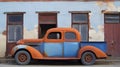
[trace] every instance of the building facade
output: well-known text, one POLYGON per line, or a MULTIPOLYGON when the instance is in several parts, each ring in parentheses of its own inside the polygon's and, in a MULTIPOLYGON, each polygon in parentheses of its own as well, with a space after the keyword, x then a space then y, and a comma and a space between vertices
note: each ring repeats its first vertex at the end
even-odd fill
MULTIPOLYGON (((71 27, 75 28, 80 32, 81 32, 82 37, 82 41, 103 41, 107 42, 107 47, 108 45, 107 51, 108 49, 107 54, 110 55, 120 57, 120 47, 119 43, 120 45, 119 39, 120 41, 120 31, 119 33, 120 27, 120 1, 107 1, 109 0, 103 1, 79 1, 37 1, 37 0, 33 2, 31 1, 24 2, 22 0, 14 2, 13 1, 7 2, 0 2, 0 57, 9 56, 10 51, 13 46, 15 46, 17 41, 21 39, 35 39, 42 38, 47 30, 50 28, 59 27, 71 27)), ((7 1, 9 0, 4 0, 7 1)))

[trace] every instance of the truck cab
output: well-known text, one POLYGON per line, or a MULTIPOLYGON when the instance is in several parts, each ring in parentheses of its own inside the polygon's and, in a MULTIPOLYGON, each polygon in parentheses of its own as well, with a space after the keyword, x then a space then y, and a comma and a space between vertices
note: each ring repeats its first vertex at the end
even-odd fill
POLYGON ((70 28, 51 28, 53 29, 49 29, 46 34, 42 39, 27 39, 19 40, 17 43, 19 44, 13 48, 11 52, 11 54, 15 59, 18 64, 29 64, 32 58, 33 59, 37 59, 41 60, 39 59, 46 60, 76 60, 74 59, 79 60, 81 60, 82 64, 88 65, 93 64, 94 64, 96 59, 105 58, 108 56, 105 54, 106 50, 106 43, 103 43, 104 45, 99 44, 98 42, 96 45, 96 42, 92 43, 89 44, 89 42, 85 43, 83 43, 81 42, 81 38, 80 34, 76 29, 70 28))

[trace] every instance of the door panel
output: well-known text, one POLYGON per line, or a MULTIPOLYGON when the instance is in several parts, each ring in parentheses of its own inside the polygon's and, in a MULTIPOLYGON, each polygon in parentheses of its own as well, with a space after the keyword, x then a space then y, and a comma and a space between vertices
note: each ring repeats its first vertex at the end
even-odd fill
POLYGON ((105 24, 104 28, 105 26, 105 40, 107 43, 107 48, 108 46, 107 50, 107 54, 109 55, 112 55, 113 51, 113 42, 112 44, 113 40, 113 24, 105 24))
POLYGON ((7 38, 7 46, 6 53, 7 51, 6 55, 9 56, 10 52, 13 47, 17 45, 16 42, 21 39, 23 38, 23 30, 22 25, 8 25, 8 29, 7 38))
POLYGON ((62 57, 63 55, 63 43, 45 43, 44 46, 44 51, 45 55, 47 55, 49 57, 62 57))
POLYGON ((119 32, 120 28, 120 24, 114 24, 113 27, 114 27, 113 30, 114 28, 113 33, 114 31, 113 37, 113 41, 114 39, 113 44, 113 51, 114 49, 113 53, 114 51, 113 56, 119 56, 120 58, 120 52, 119 54, 120 50, 120 41, 119 43, 120 39, 120 30, 119 32))
POLYGON ((79 43, 77 42, 64 42, 64 57, 77 57, 78 52, 79 48, 79 43))
POLYGON ((6 18, 7 22, 6 28, 7 30, 6 43, 6 56, 9 56, 10 53, 12 48, 17 45, 16 42, 21 39, 23 39, 23 16, 24 12, 20 12, 16 13, 17 12, 13 13, 9 13, 11 14, 7 13, 7 20, 6 18))
POLYGON ((12 43, 7 43, 6 48, 7 46, 6 52, 6 56, 9 56, 11 51, 13 47, 17 45, 16 42, 10 42, 12 43))
POLYGON ((116 57, 120 57, 120 52, 119 54, 120 50, 119 47, 120 49, 120 30, 119 32, 120 28, 120 24, 105 24, 105 40, 107 41, 108 47, 107 52, 108 54, 113 56, 116 57))

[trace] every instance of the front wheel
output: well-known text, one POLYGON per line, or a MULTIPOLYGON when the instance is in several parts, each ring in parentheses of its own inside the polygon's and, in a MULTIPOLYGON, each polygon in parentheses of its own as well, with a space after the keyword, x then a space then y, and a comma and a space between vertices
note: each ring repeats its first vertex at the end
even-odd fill
POLYGON ((21 65, 25 65, 30 63, 31 59, 31 58, 30 54, 26 51, 22 50, 23 51, 18 51, 15 55, 15 60, 17 63, 17 64, 21 65))
POLYGON ((81 63, 85 65, 90 65, 94 64, 96 59, 95 55, 91 52, 85 52, 84 54, 83 52, 81 59, 81 63))

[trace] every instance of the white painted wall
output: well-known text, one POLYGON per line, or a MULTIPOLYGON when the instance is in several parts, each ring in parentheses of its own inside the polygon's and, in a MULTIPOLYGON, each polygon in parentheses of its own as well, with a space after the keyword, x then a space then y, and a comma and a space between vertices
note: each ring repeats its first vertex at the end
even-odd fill
POLYGON ((90 16, 90 27, 91 25, 92 29, 90 29, 89 33, 90 41, 104 41, 104 20, 103 13, 101 12, 102 10, 115 11, 120 11, 120 1, 110 2, 106 3, 100 2, 94 2, 96 1, 88 2, 59 2, 55 1, 57 2, 0 2, 0 41, 1 39, 0 44, 0 57, 3 57, 5 53, 6 41, 6 37, 1 34, 5 29, 6 31, 6 14, 3 13, 6 12, 27 12, 24 15, 24 38, 38 38, 38 34, 37 32, 38 26, 37 28, 38 20, 38 14, 35 12, 45 12, 43 11, 47 12, 58 11, 61 13, 58 13, 57 21, 58 27, 71 27, 71 13, 68 12, 71 11, 91 11, 90 16), (32 33, 32 37, 31 35, 32 33))

